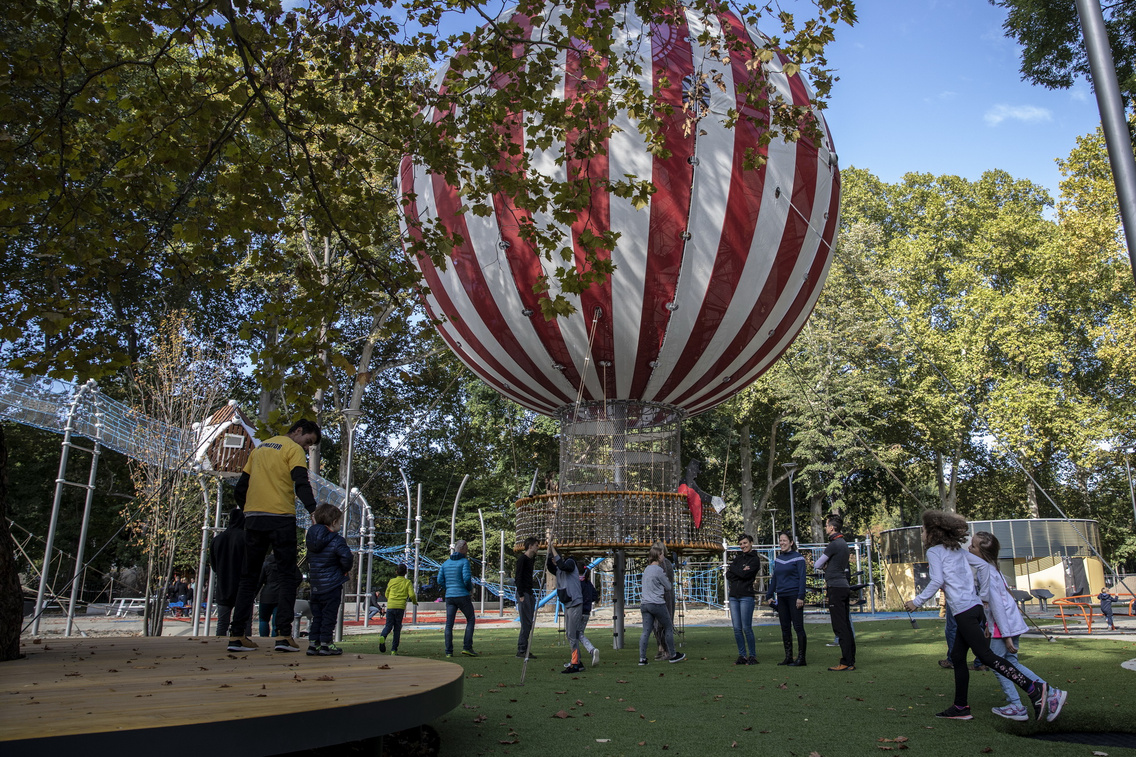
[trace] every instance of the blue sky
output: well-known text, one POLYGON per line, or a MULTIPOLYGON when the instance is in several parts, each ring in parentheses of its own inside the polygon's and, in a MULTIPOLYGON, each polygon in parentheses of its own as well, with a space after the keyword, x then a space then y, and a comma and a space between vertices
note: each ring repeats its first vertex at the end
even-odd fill
POLYGON ((1050 90, 1021 81, 1018 44, 1002 34, 1005 12, 984 0, 859 0, 857 26, 840 28, 827 54, 838 75, 827 116, 842 168, 852 166, 870 171, 886 182, 897 182, 908 171, 951 174, 975 181, 985 170, 998 169, 1045 186, 1056 200, 1061 176, 1054 160, 1069 155, 1077 137, 1094 131, 1100 120, 1095 98, 1086 81, 1080 81, 1070 90, 1050 90))

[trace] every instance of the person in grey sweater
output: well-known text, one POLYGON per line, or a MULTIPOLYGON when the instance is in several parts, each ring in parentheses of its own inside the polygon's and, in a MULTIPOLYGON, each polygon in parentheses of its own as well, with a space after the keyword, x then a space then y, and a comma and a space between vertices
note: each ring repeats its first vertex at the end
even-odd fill
POLYGON ((581 621, 584 601, 578 564, 572 557, 559 555, 554 545, 550 542, 546 569, 556 576, 558 598, 564 609, 566 636, 571 652, 571 658, 568 666, 563 669, 562 673, 570 674, 582 672, 585 668, 581 661, 580 646, 581 621))
POLYGON ((664 572, 662 564, 666 547, 656 544, 651 547, 648 557, 648 564, 642 575, 641 603, 642 631, 639 648, 640 656, 639 666, 648 665, 646 654, 647 645, 656 622, 662 627, 669 655, 668 662, 677 663, 686 659, 686 655, 675 650, 673 638, 673 624, 666 603, 666 593, 674 588, 664 572))

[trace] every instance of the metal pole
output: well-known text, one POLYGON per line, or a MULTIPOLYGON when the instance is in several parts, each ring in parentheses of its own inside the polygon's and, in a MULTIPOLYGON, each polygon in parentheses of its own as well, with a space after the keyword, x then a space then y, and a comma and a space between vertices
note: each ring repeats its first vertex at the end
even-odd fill
POLYGON ((96 384, 92 379, 75 390, 69 409, 66 423, 54 496, 38 589, 31 630, 32 634, 39 634, 40 619, 44 609, 44 596, 46 592, 48 575, 50 571, 55 536, 61 504, 63 487, 66 483, 66 473, 76 412, 83 393, 96 384))
MULTIPOLYGON (((417 503, 415 520, 414 559, 414 588, 416 595, 419 590, 419 563, 421 538, 420 540, 421 520, 422 486, 420 483, 417 488, 417 503)), ((418 603, 414 603, 412 614, 412 622, 417 624, 418 603)))
POLYGON ((207 557, 211 531, 209 524, 210 508, 208 488, 198 472, 198 483, 202 486, 203 504, 203 516, 201 544, 199 552, 199 560, 192 601, 192 612, 191 633, 195 636, 200 635, 200 616, 205 590, 204 582, 206 577, 207 557))
MULTIPOLYGON (((790 528, 793 544, 797 543, 793 483, 794 473, 798 465, 795 463, 786 463, 781 465, 788 471, 790 518, 791 519, 790 528)), ((776 541, 776 532, 773 539, 776 541)))
POLYGON ((485 605, 485 596, 486 590, 485 586, 486 572, 487 545, 484 519, 482 510, 480 507, 478 510, 482 538, 481 569, 480 614, 484 615, 485 605))
POLYGON ((618 650, 624 647, 625 626, 624 621, 626 566, 626 551, 622 550, 616 550, 615 556, 613 582, 613 649, 618 650))
MULTIPOLYGON (((360 608, 363 606, 360 599, 362 593, 363 585, 364 553, 364 544, 367 518, 365 511, 361 508, 360 517, 358 544, 358 560, 356 582, 355 602, 356 612, 356 621, 360 621, 360 608)), ((358 500, 359 491, 356 488, 351 494, 358 500)))
POLYGON ((102 415, 96 395, 95 430, 95 437, 92 449, 92 456, 79 541, 76 551, 75 566, 72 581, 72 589, 68 609, 65 636, 71 636, 72 632, 76 605, 80 588, 80 573, 84 568, 85 547, 96 482, 96 475, 100 453, 100 444, 102 425, 102 415))
POLYGON ((499 617, 503 617, 504 611, 504 582, 505 578, 504 547, 505 531, 501 529, 500 534, 499 557, 499 617))
POLYGON ((412 513, 413 507, 411 499, 411 492, 407 478, 402 468, 400 466, 399 471, 402 477, 406 494, 407 511, 405 534, 404 559, 409 562, 412 529, 411 524, 412 513))
POLYGON ((367 600, 366 607, 366 611, 364 615, 364 628, 369 628, 370 612, 370 600, 373 593, 373 588, 372 581, 375 546, 374 539, 375 529, 373 512, 369 506, 366 508, 368 524, 368 541, 367 564, 366 593, 367 600))
POLYGON ((1133 276, 1136 281, 1136 164, 1121 95, 1099 0, 1075 0, 1083 31, 1093 84, 1096 94, 1120 211, 1133 276))
POLYGON ((869 580, 869 597, 871 605, 871 611, 874 615, 876 611, 876 605, 875 588, 872 561, 871 534, 869 533, 865 536, 867 547, 868 572, 869 580))
MULTIPOLYGON (((211 616, 214 605, 214 594, 216 587, 216 576, 210 566, 210 578, 205 610, 205 617, 206 619, 203 634, 207 636, 210 635, 211 616)), ((217 492, 214 521, 214 530, 219 531, 221 527, 221 523, 223 500, 223 480, 218 476, 217 483, 217 492)))
POLYGON ((1133 480, 1128 455, 1133 451, 1131 448, 1124 450, 1126 454, 1125 458, 1125 462, 1130 491, 1130 498, 1132 503, 1134 516, 1134 523, 1136 523, 1136 491, 1133 487, 1133 480))
POLYGON ((452 511, 449 549, 451 554, 455 551, 456 537, 455 531, 456 527, 456 514, 461 494, 470 474, 466 474, 463 478, 455 498, 452 511))

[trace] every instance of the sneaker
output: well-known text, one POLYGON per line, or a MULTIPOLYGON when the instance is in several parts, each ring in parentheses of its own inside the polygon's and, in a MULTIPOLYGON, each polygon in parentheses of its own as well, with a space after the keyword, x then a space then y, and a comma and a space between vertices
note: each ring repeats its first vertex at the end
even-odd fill
POLYGON ((592 650, 592 667, 598 666, 600 658, 598 647, 592 650))
POLYGON ((827 669, 830 671, 835 672, 839 672, 854 671, 856 666, 852 665, 846 665, 841 663, 837 665, 827 669))
POLYGON ((318 655, 319 647, 315 645, 309 645, 306 651, 306 656, 313 656, 318 655))
POLYGON ((942 668, 947 669, 953 669, 953 662, 948 659, 943 659, 938 661, 938 665, 942 668))
POLYGON ((464 656, 473 657, 477 657, 480 655, 471 649, 463 649, 461 653, 464 656))
POLYGON ((295 639, 290 636, 288 637, 280 637, 276 639, 274 647, 276 651, 287 652, 297 652, 301 650, 295 639))
POLYGON ((385 638, 381 638, 379 643, 379 647, 380 653, 386 653, 387 650, 386 645, 385 638))
POLYGON ((1047 712, 1048 704, 1049 688, 1047 683, 1043 681, 1038 681, 1039 690, 1036 697, 1031 697, 1031 701, 1034 707, 1036 715, 1036 719, 1040 721, 1044 718, 1047 712))
POLYGON ((755 656, 749 656, 746 661, 746 665, 756 665, 760 663, 755 656))
POLYGON ((399 653, 398 652, 396 649, 392 649, 389 654, 392 656, 398 656, 399 653))
POLYGON ((330 644, 326 645, 321 645, 318 654, 321 656, 338 656, 343 654, 343 651, 334 644, 330 644))
POLYGON ((840 643, 833 641, 835 642, 830 642, 825 645, 827 647, 838 647, 840 643))
POLYGON ((1021 705, 1006 704, 1005 706, 992 708, 993 713, 1007 719, 1018 721, 1027 721, 1030 719, 1027 709, 1021 705))
POLYGON ((253 651, 258 648, 257 644, 252 641, 245 636, 238 637, 230 637, 227 649, 232 652, 247 651, 253 651))
POLYGON ((582 664, 570 664, 561 671, 562 674, 573 674, 583 672, 585 669, 582 664))
POLYGON ((686 655, 680 652, 676 652, 673 656, 668 659, 668 663, 680 663, 686 659, 686 655))
POLYGON ((445 656, 447 658, 451 658, 453 657, 453 653, 446 653, 445 656))
POLYGON ((739 655, 734 664, 737 665, 746 665, 748 661, 745 655, 739 655))
POLYGON ((973 717, 969 706, 961 707, 952 704, 948 709, 936 714, 936 717, 941 718, 961 720, 971 720, 973 717))
POLYGON ((1046 721, 1051 722, 1057 718, 1060 713, 1067 698, 1067 692, 1059 689, 1050 689, 1047 701, 1047 710, 1046 721))
POLYGON ((648 660, 645 658, 640 658, 638 665, 641 666, 645 666, 649 664, 648 660))

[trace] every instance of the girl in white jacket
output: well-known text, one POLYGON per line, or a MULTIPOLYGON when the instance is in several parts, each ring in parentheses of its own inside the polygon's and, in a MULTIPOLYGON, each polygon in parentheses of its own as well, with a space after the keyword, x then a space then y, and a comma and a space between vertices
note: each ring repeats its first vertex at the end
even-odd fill
MULTIPOLYGON (((969 549, 968 561, 975 569, 979 582, 979 597, 984 601, 991 650, 1012 664, 1029 679, 1041 678, 1020 662, 1017 655, 1020 637, 1028 628, 1002 574, 996 565, 1001 545, 993 534, 986 532, 976 532, 972 538, 969 549)), ((992 708, 992 712, 1002 717, 1017 721, 1029 721, 1028 711, 1021 701, 1017 688, 1010 680, 996 672, 997 679, 1006 697, 1007 705, 992 708)), ((1063 704, 1065 692, 1050 687, 1050 697, 1058 696, 1063 704)))
POLYGON ((969 671, 966 664, 967 653, 971 649, 982 663, 1009 679, 1028 695, 1039 719, 1054 720, 1060 712, 1065 700, 1065 692, 1050 689, 1046 683, 1026 676, 1006 660, 992 652, 982 627, 984 618, 982 603, 974 589, 974 577, 967 558, 973 556, 961 546, 969 534, 966 520, 957 514, 943 511, 925 511, 923 515, 922 535, 929 566, 930 581, 924 590, 912 600, 905 602, 905 608, 910 612, 934 597, 941 587, 945 591, 948 608, 957 621, 957 633, 952 652, 955 683, 954 704, 935 717, 963 720, 972 719, 968 698, 969 671))

